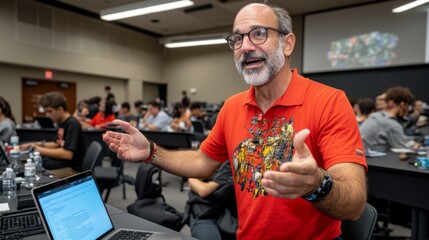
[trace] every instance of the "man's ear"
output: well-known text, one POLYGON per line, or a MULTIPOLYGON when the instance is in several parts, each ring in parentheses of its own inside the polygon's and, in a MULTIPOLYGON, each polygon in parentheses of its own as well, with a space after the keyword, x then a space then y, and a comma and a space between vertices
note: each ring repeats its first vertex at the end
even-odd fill
POLYGON ((286 57, 290 57, 292 54, 295 44, 296 38, 294 34, 293 33, 289 33, 283 37, 284 49, 284 53, 286 57))

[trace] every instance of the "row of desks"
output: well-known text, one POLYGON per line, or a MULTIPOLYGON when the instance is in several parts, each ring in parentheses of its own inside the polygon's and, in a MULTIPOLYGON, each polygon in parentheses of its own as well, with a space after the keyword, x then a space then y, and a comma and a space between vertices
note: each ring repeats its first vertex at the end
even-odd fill
MULTIPOLYGON (((198 134, 183 132, 173 132, 151 131, 144 131, 140 131, 149 139, 161 146, 168 149, 191 149, 191 142, 195 140, 201 140, 205 137, 198 134)), ((54 141, 56 134, 56 129, 37 129, 21 128, 16 130, 18 135, 21 142, 40 141, 44 140, 47 141, 54 141)), ((86 142, 87 148, 92 141, 96 141, 100 142, 103 148, 103 156, 109 156, 109 150, 106 144, 102 141, 102 135, 107 131, 96 129, 86 129, 83 130, 86 142)))
POLYGON ((400 161, 398 155, 393 153, 388 153, 387 157, 367 158, 368 170, 367 174, 369 190, 369 194, 377 198, 381 198, 406 205, 412 207, 412 239, 429 239, 429 192, 426 187, 429 186, 429 170, 418 169, 414 166, 410 165, 407 161, 400 161))

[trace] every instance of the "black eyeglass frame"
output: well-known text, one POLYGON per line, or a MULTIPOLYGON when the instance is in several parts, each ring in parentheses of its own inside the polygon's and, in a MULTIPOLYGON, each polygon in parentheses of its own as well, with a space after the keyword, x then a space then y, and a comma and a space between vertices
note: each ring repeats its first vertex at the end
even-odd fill
POLYGON ((258 27, 251 29, 249 32, 245 33, 233 33, 227 36, 225 39, 227 42, 230 49, 235 50, 239 49, 242 47, 244 39, 244 37, 246 34, 252 44, 256 45, 260 45, 266 42, 268 38, 268 30, 271 30, 279 33, 280 34, 286 35, 290 33, 288 32, 284 32, 276 28, 270 27, 258 27), (260 43, 254 43, 251 38, 250 35, 251 32, 259 29, 265 29, 266 33, 265 40, 260 43), (231 37, 235 35, 240 35, 242 39, 240 46, 236 48, 232 47, 230 43, 233 43, 235 46, 235 42, 231 40, 229 40, 230 38, 231 37))

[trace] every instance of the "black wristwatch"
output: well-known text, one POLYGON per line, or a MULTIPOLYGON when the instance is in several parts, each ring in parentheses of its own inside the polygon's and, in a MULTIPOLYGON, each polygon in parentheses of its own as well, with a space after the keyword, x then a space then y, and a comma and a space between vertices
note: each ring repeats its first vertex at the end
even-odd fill
POLYGON ((322 171, 323 175, 323 179, 320 185, 316 190, 309 194, 305 196, 303 196, 304 199, 310 202, 315 202, 319 201, 329 194, 333 184, 332 178, 330 176, 326 171, 321 168, 318 168, 322 171))

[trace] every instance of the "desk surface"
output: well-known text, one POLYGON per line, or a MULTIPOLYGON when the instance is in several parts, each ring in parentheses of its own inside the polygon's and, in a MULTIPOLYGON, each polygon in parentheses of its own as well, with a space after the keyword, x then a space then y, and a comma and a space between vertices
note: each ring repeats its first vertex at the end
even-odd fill
POLYGON ((369 188, 368 193, 374 197, 386 199, 390 201, 404 204, 412 207, 412 239, 428 239, 429 233, 427 226, 429 218, 429 193, 426 189, 429 184, 429 169, 427 170, 418 169, 410 164, 406 161, 400 161, 398 155, 393 153, 388 153, 387 156, 375 158, 367 158, 367 163, 369 169, 367 175, 369 188))
POLYGON ((375 158, 367 158, 368 170, 367 177, 368 175, 369 194, 373 195, 373 196, 386 199, 414 207, 429 210, 429 193, 425 190, 428 185, 429 187, 429 169, 426 170, 418 169, 414 166, 410 165, 407 161, 400 161, 398 155, 390 152, 387 156, 375 158))
MULTIPOLYGON (((183 239, 185 240, 189 239, 190 240, 196 240, 191 237, 177 232, 146 220, 135 216, 107 204, 106 204, 109 214, 116 229, 117 228, 125 228, 142 230, 158 232, 166 232, 175 233, 183 239)), ((44 234, 36 234, 38 235, 28 236, 22 239, 26 240, 44 240, 49 238, 44 234)))
POLYGON ((399 159, 399 155, 392 152, 389 152, 386 156, 378 157, 370 157, 372 158, 367 157, 366 159, 369 169, 383 169, 387 171, 398 172, 405 174, 415 174, 422 175, 428 177, 429 177, 429 169, 419 169, 414 166, 410 164, 406 161, 402 161, 399 159))

